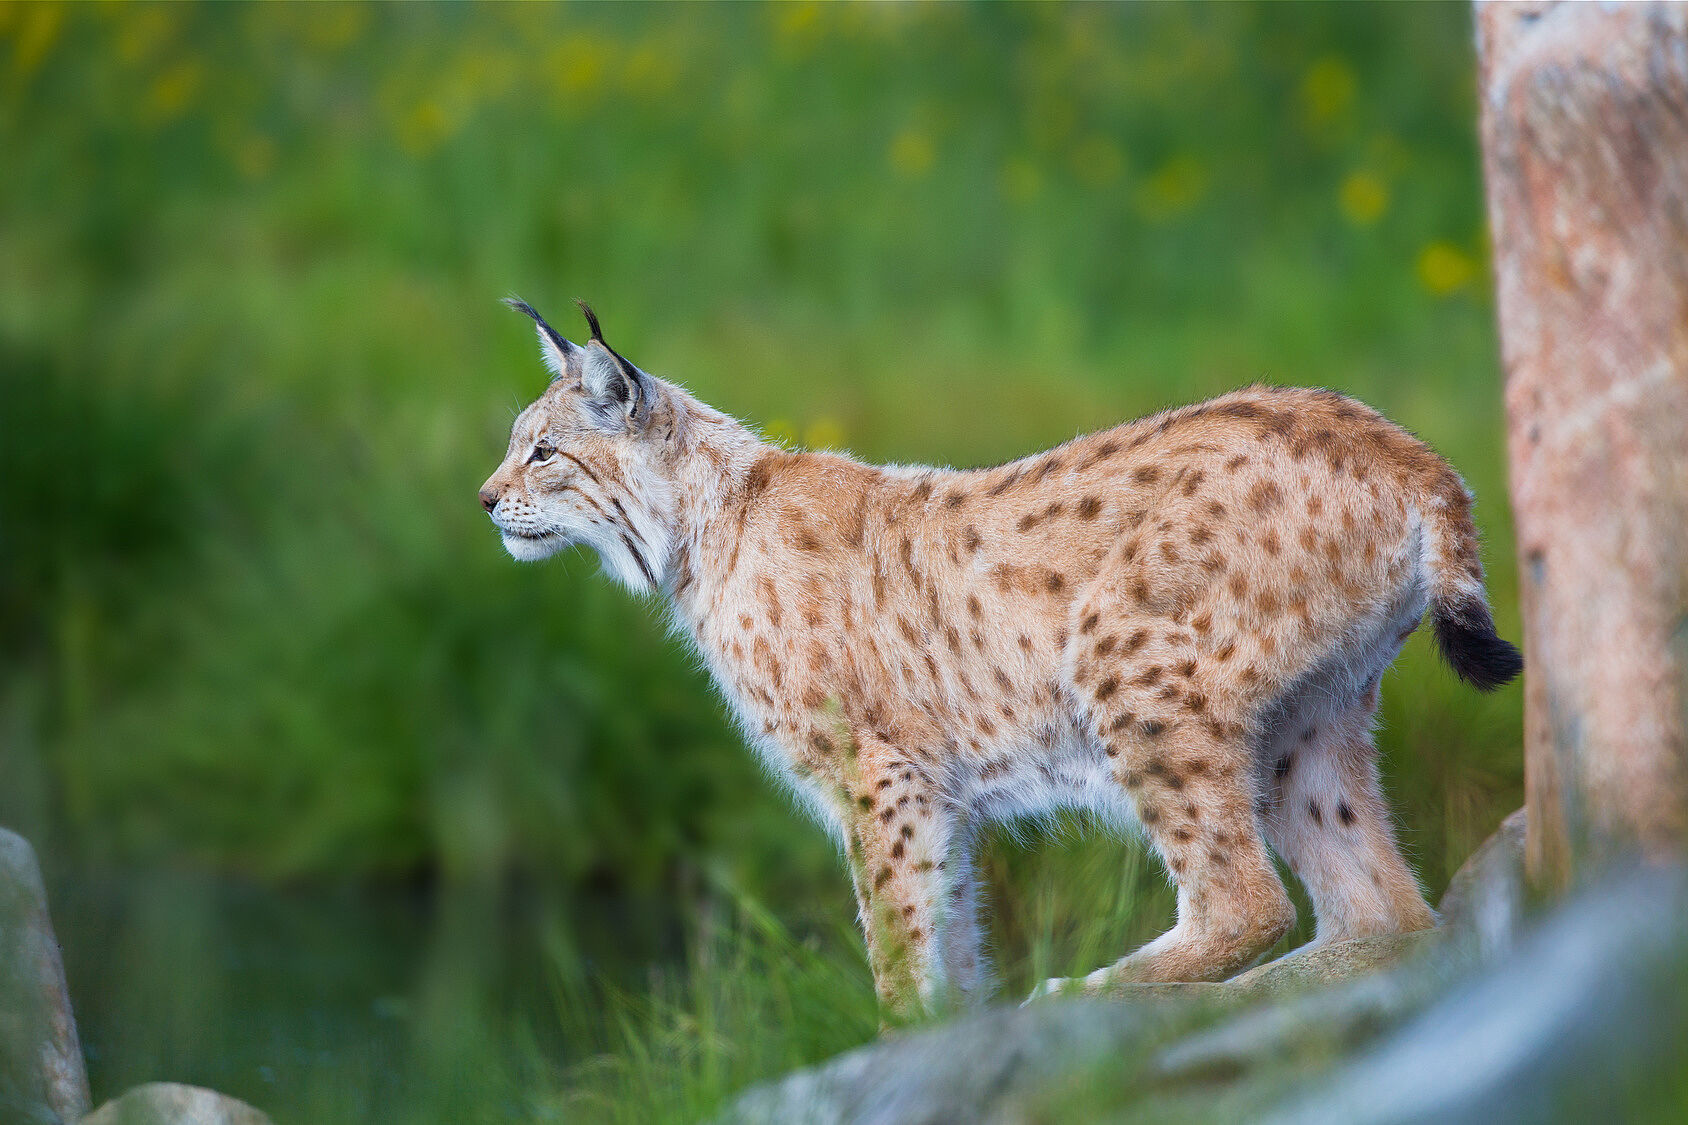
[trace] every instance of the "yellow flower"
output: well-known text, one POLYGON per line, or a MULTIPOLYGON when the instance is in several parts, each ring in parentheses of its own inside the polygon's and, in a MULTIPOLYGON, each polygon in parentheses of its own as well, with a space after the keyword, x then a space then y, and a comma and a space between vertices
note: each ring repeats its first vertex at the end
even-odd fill
POLYGON ((601 88, 610 62, 610 44, 600 38, 583 34, 569 36, 550 53, 549 68, 564 95, 578 97, 595 93, 601 88))
POLYGON ((1455 245, 1444 240, 1428 243, 1420 252, 1417 262, 1417 271, 1420 282, 1429 292, 1437 296, 1446 296, 1468 285, 1476 274, 1477 264, 1472 257, 1455 245))
POLYGON ((417 103, 398 121, 397 128, 399 141, 406 151, 415 156, 422 156, 432 151, 455 131, 456 126, 440 102, 432 98, 425 98, 417 103))
POLYGON ((1136 208, 1144 218, 1156 222, 1166 221, 1193 208, 1205 195, 1208 184, 1208 173, 1200 161, 1188 154, 1180 154, 1167 161, 1139 186, 1135 196, 1136 208))
POLYGON ((1308 120, 1316 126, 1326 125, 1342 114, 1351 105, 1357 89, 1357 79, 1351 66, 1342 58, 1335 56, 1325 56, 1317 61, 1304 73, 1300 88, 1301 103, 1308 120))
POLYGON ((311 46, 330 51, 342 50, 357 41, 368 27, 371 16, 371 10, 364 4, 335 3, 318 5, 312 10, 312 17, 303 24, 305 39, 311 46))
POLYGON ((901 131, 892 141, 888 153, 890 164, 897 173, 911 179, 923 178, 931 169, 935 161, 935 150, 931 137, 913 126, 901 131))
POLYGON ((15 31, 8 30, 14 37, 12 56, 15 79, 21 84, 26 82, 45 61, 61 31, 65 7, 55 4, 34 4, 23 7, 15 31))
POLYGON ((1367 226, 1377 221, 1387 210, 1390 200, 1388 187, 1380 177, 1368 170, 1356 170, 1345 177, 1338 192, 1339 206, 1346 219, 1357 226, 1367 226))
POLYGON ((841 449, 845 442, 845 435, 841 424, 835 419, 823 416, 812 421, 806 428, 803 434, 803 444, 810 449, 841 449))
POLYGON ((120 14, 116 43, 119 58, 126 63, 138 63, 154 55, 160 47, 174 38, 176 27, 176 13, 166 5, 131 5, 108 9, 120 14))
POLYGON ((776 35, 782 46, 802 52, 807 50, 820 35, 821 5, 815 0, 793 0, 789 2, 773 5, 776 35))
POLYGON ((800 437, 797 427, 789 420, 784 418, 774 418, 767 422, 763 428, 763 437, 779 445, 787 447, 793 446, 799 443, 800 437))
POLYGON ((196 60, 184 60, 169 67, 152 82, 146 94, 142 118, 154 124, 166 122, 181 114, 201 85, 204 75, 204 66, 196 60))

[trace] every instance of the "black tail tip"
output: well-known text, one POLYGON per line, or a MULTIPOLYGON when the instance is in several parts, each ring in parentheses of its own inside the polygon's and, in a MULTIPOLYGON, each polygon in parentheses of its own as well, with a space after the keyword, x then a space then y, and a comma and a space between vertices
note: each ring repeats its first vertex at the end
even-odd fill
POLYGON ((1433 624, 1438 647, 1444 659, 1465 682, 1483 691, 1492 691, 1516 678, 1523 669, 1523 659, 1519 649, 1498 635, 1489 608, 1479 600, 1452 605, 1436 605, 1433 610, 1433 624))

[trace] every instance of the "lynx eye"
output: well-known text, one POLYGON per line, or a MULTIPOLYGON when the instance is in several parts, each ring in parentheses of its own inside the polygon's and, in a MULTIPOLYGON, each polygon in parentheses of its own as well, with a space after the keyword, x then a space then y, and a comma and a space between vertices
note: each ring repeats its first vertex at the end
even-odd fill
POLYGON ((529 460, 529 464, 541 463, 550 459, 555 455, 555 449, 547 444, 542 443, 535 446, 529 460))

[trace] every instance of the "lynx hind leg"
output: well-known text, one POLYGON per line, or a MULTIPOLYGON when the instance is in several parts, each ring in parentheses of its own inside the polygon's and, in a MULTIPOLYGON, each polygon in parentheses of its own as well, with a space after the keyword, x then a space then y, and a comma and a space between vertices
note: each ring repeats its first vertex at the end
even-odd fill
POLYGON ((980 922, 980 885, 974 857, 975 838, 970 827, 958 825, 951 834, 950 846, 944 871, 945 908, 933 927, 949 1003, 970 1008, 982 1003, 992 990, 994 979, 985 949, 980 922))
MULTIPOLYGON (((1084 636, 1075 664, 1075 691, 1148 837, 1177 887, 1177 920, 1172 930, 1116 963, 1083 979, 1086 991, 1099 991, 1117 983, 1220 980, 1243 968, 1271 946, 1294 924, 1295 912, 1267 852, 1255 815, 1254 758, 1241 721, 1215 704, 1218 668, 1205 666, 1189 635, 1167 622, 1137 621, 1125 624, 1123 645, 1130 660, 1109 659, 1120 650, 1121 634, 1101 626, 1084 636)), ((1051 981, 1042 991, 1065 991, 1073 982, 1051 981)))
POLYGON ((1371 723, 1376 704, 1375 686, 1347 709, 1302 712, 1277 725, 1265 747, 1267 775, 1263 819, 1268 841, 1305 886, 1314 905, 1317 922, 1314 944, 1434 927, 1436 919, 1398 848, 1378 778, 1371 723))

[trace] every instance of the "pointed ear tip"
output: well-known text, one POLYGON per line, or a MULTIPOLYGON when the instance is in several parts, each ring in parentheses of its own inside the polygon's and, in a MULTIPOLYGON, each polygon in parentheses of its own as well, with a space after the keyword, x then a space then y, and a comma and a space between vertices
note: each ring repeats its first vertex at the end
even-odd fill
POLYGON ((575 302, 583 314, 591 331, 592 338, 602 343, 601 330, 598 319, 591 307, 584 299, 576 298, 575 302))

